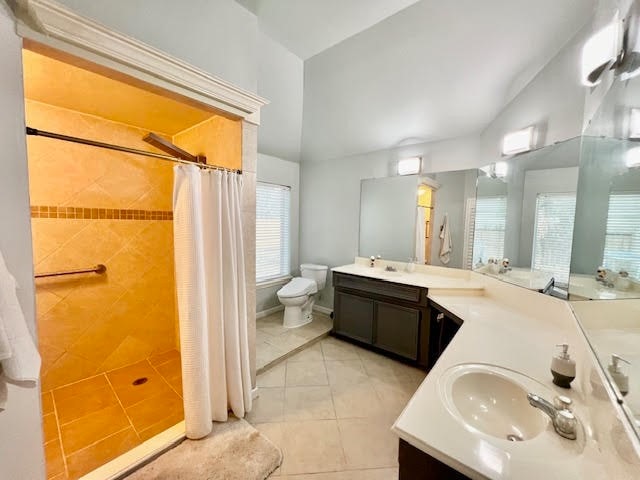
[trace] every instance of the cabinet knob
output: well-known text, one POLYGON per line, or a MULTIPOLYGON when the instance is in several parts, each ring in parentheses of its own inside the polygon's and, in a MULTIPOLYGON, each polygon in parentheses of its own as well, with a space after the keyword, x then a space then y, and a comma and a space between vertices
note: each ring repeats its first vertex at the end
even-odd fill
POLYGON ((439 313, 436 318, 437 321, 439 322, 444 319, 444 315, 443 313, 439 313))

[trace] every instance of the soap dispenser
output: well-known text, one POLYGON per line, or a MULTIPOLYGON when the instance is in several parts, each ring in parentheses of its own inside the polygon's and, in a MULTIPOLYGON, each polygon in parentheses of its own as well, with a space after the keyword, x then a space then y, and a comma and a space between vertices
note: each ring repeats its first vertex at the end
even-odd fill
POLYGON ((575 361, 571 359, 568 352, 569 346, 567 343, 555 345, 562 348, 562 352, 552 358, 551 367, 551 372, 553 376, 553 383, 563 388, 570 388, 571 382, 575 379, 576 373, 576 368, 575 361))
POLYGON ((617 386, 621 394, 624 396, 629 392, 629 380, 628 376, 623 373, 619 364, 620 361, 630 364, 630 362, 626 360, 615 354, 611 354, 611 363, 608 367, 608 371, 611 377, 617 386))

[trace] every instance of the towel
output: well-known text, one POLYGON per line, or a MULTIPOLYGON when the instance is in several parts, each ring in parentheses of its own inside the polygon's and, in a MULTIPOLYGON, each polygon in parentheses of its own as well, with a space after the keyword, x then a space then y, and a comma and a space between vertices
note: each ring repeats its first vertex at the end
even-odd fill
POLYGON ((7 398, 7 390, 5 382, 27 382, 35 384, 39 377, 41 359, 27 325, 16 294, 16 281, 8 270, 1 252, 0 253, 0 367, 0 410, 4 409, 7 398))
POLYGON ((425 253, 426 231, 426 222, 425 207, 418 206, 416 216, 416 230, 415 253, 415 259, 416 263, 421 264, 425 264, 425 253))
POLYGON ((439 237, 441 241, 440 254, 439 252, 440 261, 446 266, 450 261, 450 255, 452 251, 452 244, 449 226, 448 214, 445 213, 442 226, 441 225, 440 233, 439 237))

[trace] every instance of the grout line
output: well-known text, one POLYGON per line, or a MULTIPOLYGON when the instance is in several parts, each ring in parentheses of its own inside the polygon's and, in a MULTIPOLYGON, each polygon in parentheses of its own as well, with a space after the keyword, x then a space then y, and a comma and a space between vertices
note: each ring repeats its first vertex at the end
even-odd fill
MULTIPOLYGON (((135 428, 131 419, 120 399, 107 374, 105 372, 104 375, 110 387, 118 402, 118 403, 126 417, 134 433, 135 433, 139 440, 141 440, 136 429, 135 428)), ((107 438, 109 437, 104 437, 107 438)))
MULTIPOLYGON (((182 400, 183 398, 182 392, 179 392, 175 389, 173 387, 168 381, 163 374, 158 371, 156 367, 152 364, 147 360, 151 367, 160 377, 169 387, 172 391, 176 393, 182 400)), ((169 362, 170 361, 168 361, 158 365, 160 366, 165 364, 169 362)))
MULTIPOLYGON (((133 428, 129 426, 130 427, 125 427, 102 438, 67 455, 70 457, 75 455, 87 449, 92 447, 101 442, 116 435, 121 433, 131 428, 134 432, 137 436, 137 434, 133 428)), ((98 468, 100 467, 95 467, 98 468)))
POLYGON ((54 412, 58 434, 58 438, 60 445, 60 450, 63 461, 65 477, 69 477, 68 471, 67 460, 66 455, 64 450, 64 446, 62 441, 61 428, 58 415, 56 401, 52 391, 50 392, 54 409, 54 412))

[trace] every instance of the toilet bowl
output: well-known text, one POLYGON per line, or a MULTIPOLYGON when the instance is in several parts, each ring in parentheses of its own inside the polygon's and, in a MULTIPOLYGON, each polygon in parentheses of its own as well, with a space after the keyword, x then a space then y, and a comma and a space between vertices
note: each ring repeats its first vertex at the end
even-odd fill
POLYGON ((302 264, 300 268, 302 276, 294 278, 280 289, 277 293, 280 302, 285 308, 283 326, 287 328, 296 328, 308 324, 313 320, 312 311, 315 300, 315 295, 326 285, 327 266, 311 264, 302 264))

